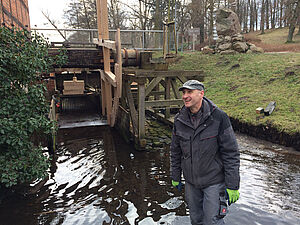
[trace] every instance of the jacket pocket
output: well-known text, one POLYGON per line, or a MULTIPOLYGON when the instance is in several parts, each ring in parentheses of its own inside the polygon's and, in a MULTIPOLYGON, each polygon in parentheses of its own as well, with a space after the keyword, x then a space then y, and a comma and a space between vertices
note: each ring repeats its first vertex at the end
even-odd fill
POLYGON ((182 151, 183 155, 183 159, 186 159, 190 157, 190 137, 185 133, 181 132, 177 132, 177 134, 176 134, 179 140, 180 147, 182 151))
POLYGON ((216 138, 218 135, 218 130, 213 130, 207 129, 209 130, 204 130, 200 135, 200 141, 209 139, 214 138, 216 138))

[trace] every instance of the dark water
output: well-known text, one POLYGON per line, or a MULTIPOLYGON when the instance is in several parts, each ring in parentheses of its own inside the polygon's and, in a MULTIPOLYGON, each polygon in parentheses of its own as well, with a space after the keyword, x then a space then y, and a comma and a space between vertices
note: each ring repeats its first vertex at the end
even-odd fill
MULTIPOLYGON (((49 178, 37 194, 17 195, 11 196, 0 203, 0 225, 27 225, 44 224, 48 225, 65 224, 87 225, 100 224, 140 224, 144 225, 157 224, 189 224, 188 210, 184 202, 183 194, 171 187, 169 173, 169 153, 168 149, 163 148, 147 152, 138 152, 119 138, 117 133, 106 127, 89 129, 84 128, 61 130, 59 147, 56 160, 53 160, 49 178)), ((300 154, 291 152, 287 149, 279 146, 261 142, 242 135, 237 135, 241 151, 241 196, 239 201, 231 206, 226 221, 229 225, 279 224, 300 224, 300 154)))

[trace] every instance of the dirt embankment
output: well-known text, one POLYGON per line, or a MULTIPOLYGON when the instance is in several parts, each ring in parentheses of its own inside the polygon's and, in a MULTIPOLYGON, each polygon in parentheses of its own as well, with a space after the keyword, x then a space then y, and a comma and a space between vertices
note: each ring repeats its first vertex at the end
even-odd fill
POLYGON ((265 34, 261 34, 261 31, 249 32, 251 33, 244 34, 246 41, 254 44, 258 47, 259 47, 263 48, 265 52, 300 52, 300 34, 297 28, 294 33, 293 42, 291 43, 286 43, 288 34, 288 28, 276 28, 278 29, 273 29, 265 30, 265 34))
POLYGON ((284 132, 280 132, 274 128, 262 125, 257 126, 246 123, 244 123, 236 119, 231 118, 231 122, 234 129, 235 130, 253 137, 268 141, 289 147, 295 148, 295 150, 300 151, 300 133, 297 133, 293 135, 288 134, 284 132))

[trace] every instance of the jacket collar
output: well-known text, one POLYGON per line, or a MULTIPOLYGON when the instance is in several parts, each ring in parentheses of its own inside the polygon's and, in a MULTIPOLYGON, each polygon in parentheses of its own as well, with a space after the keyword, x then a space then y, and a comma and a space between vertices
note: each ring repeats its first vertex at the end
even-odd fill
MULTIPOLYGON (((199 126, 207 120, 210 116, 217 106, 210 100, 205 97, 203 97, 203 101, 202 103, 204 108, 203 109, 203 116, 200 122, 199 126)), ((189 117, 189 113, 190 113, 188 108, 184 106, 183 106, 179 113, 178 120, 185 124, 186 125, 194 129, 194 128, 191 122, 189 117)))

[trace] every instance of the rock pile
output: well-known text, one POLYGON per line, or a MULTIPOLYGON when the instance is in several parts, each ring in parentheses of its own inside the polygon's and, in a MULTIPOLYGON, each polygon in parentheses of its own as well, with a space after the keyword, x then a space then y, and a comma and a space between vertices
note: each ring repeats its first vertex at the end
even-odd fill
POLYGON ((238 17, 235 12, 231 10, 226 8, 222 8, 217 11, 216 16, 216 27, 218 38, 216 41, 216 45, 212 48, 208 46, 204 47, 203 50, 204 53, 215 53, 226 54, 247 53, 263 53, 264 51, 261 47, 257 47, 253 44, 246 42, 244 37, 241 33, 240 23, 239 22, 238 17))

